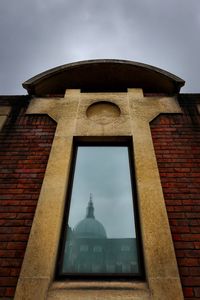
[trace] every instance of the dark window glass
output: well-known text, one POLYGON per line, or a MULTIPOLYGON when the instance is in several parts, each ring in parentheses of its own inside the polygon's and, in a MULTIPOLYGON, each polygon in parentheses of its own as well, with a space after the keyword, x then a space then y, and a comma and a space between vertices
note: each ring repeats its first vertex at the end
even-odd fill
POLYGON ((60 275, 78 275, 85 274, 89 275, 102 274, 113 274, 141 275, 141 265, 139 257, 137 228, 135 218, 135 205, 134 192, 132 189, 132 179, 130 170, 129 149, 127 146, 77 146, 76 159, 74 167, 74 175, 72 184, 71 197, 67 225, 65 222, 64 240, 60 270, 60 275))

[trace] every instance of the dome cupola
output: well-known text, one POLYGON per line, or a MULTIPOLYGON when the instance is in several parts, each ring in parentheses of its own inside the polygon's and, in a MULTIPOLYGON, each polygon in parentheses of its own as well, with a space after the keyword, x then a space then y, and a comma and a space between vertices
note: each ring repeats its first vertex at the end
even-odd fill
POLYGON ((90 200, 89 200, 86 212, 86 217, 77 224, 74 228, 74 233, 76 238, 87 238, 92 239, 92 238, 96 239, 101 238, 107 238, 106 232, 104 227, 99 221, 95 219, 94 212, 94 208, 92 198, 92 194, 90 194, 90 200))

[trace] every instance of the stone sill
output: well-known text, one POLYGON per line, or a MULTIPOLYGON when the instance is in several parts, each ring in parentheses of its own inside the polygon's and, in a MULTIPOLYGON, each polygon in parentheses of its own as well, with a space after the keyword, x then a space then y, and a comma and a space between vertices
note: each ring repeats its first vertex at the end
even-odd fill
POLYGON ((148 287, 147 283, 138 281, 133 282, 113 281, 108 282, 104 281, 69 281, 65 281, 53 282, 49 289, 47 300, 58 300, 78 299, 82 300, 89 299, 101 300, 106 299, 120 299, 127 300, 125 299, 140 300, 150 300, 150 291, 148 287))

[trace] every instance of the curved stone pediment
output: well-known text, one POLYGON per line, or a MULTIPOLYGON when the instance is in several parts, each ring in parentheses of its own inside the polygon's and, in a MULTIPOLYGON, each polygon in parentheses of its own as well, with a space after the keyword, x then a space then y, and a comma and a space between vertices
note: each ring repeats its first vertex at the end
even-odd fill
POLYGON ((172 95, 178 93, 180 89, 185 83, 182 79, 164 70, 149 65, 125 60, 107 59, 100 59, 96 60, 91 60, 72 63, 63 65, 46 71, 35 76, 23 83, 23 87, 27 90, 30 95, 40 96, 51 95, 64 95, 66 89, 80 89, 87 92, 91 91, 98 92, 102 91, 107 92, 112 91, 126 91, 127 88, 139 88, 143 89, 144 93, 163 93, 172 95))

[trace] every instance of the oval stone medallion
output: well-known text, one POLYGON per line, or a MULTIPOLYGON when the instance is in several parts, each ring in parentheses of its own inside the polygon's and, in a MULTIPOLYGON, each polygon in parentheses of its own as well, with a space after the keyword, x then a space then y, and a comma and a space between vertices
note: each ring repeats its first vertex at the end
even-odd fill
POLYGON ((107 124, 112 122, 116 120, 120 115, 120 108, 115 104, 111 102, 105 101, 101 101, 99 102, 93 103, 93 104, 89 106, 86 112, 87 117, 91 120, 96 122, 100 124, 107 124))

